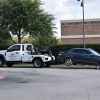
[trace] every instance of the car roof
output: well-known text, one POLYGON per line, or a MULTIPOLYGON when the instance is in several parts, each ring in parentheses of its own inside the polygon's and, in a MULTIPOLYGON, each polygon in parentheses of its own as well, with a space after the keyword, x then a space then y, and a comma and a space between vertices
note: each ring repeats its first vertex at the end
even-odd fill
POLYGON ((92 48, 73 48, 71 48, 76 50, 77 49, 88 50, 92 48))
POLYGON ((88 48, 73 48, 68 51, 79 50, 89 50, 89 51, 94 49, 88 48))

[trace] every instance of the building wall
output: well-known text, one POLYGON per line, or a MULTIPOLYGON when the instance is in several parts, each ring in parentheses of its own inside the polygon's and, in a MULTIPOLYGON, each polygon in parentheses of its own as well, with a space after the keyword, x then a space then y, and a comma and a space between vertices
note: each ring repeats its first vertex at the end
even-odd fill
MULTIPOLYGON (((66 44, 81 44, 83 43, 82 36, 82 29, 83 31, 82 21, 80 20, 72 20, 68 21, 61 21, 61 38, 63 43, 66 44), (67 37, 70 36, 72 37, 67 37)), ((86 35, 87 35, 86 39, 85 39, 87 44, 99 44, 100 42, 100 19, 92 19, 90 20, 85 20, 84 26, 85 26, 84 30, 86 35)))
MULTIPOLYGON (((62 38, 63 45, 64 44, 83 44, 83 39, 81 38, 62 38)), ((89 38, 86 38, 85 41, 86 44, 100 44, 100 37, 93 37, 89 38)))

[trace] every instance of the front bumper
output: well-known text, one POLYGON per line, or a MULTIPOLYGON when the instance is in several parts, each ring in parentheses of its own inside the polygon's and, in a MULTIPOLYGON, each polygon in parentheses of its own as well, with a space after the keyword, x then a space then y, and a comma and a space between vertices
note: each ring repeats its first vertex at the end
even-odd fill
POLYGON ((50 59, 44 63, 50 64, 53 64, 55 61, 55 57, 54 56, 50 56, 50 59))

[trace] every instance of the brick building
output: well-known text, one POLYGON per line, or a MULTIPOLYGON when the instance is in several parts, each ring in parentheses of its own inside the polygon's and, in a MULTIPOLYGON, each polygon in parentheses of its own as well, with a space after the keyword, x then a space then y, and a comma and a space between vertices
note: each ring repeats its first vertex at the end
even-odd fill
MULTIPOLYGON (((83 28, 82 24, 82 20, 65 20, 61 21, 61 39, 64 44, 82 44, 83 42, 82 38, 83 38, 82 32, 83 28)), ((84 23, 84 28, 85 26, 84 30, 86 35, 85 34, 85 38, 86 44, 100 44, 100 19, 86 19, 84 23)))

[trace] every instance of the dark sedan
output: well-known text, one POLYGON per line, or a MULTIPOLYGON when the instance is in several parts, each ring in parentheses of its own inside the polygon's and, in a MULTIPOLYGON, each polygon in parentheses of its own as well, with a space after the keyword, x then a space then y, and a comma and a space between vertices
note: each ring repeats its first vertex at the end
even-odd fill
POLYGON ((67 52, 64 53, 66 60, 65 58, 65 63, 66 65, 70 65, 74 64, 74 65, 78 64, 91 65, 98 65, 96 66, 100 65, 100 54, 94 50, 89 48, 74 48, 72 49, 71 49, 67 52))

